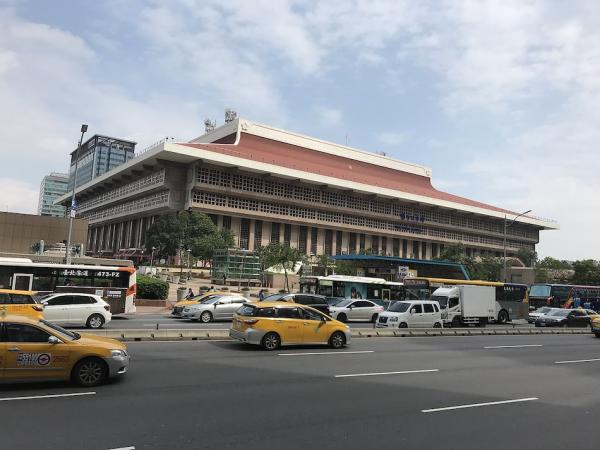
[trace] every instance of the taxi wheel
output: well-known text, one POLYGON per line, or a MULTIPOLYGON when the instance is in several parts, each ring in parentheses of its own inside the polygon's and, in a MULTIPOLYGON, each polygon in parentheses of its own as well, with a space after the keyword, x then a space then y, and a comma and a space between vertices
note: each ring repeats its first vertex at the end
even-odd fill
POLYGON ((208 311, 206 311, 202 313, 200 317, 200 321, 203 323, 207 323, 211 322, 213 318, 212 314, 208 311))
POLYGON ((345 323, 347 322, 347 318, 346 314, 342 313, 337 316, 337 320, 341 322, 345 323))
POLYGON ((337 331, 332 334, 332 335, 329 340, 329 344, 332 348, 336 349, 340 349, 344 347, 346 343, 346 339, 344 334, 341 332, 337 331))
POLYGON ((406 322, 402 322, 399 324, 399 328, 408 328, 408 324, 406 322))
POLYGON ((108 370, 105 362, 98 358, 87 358, 78 362, 74 368, 72 374, 72 378, 74 382, 81 386, 90 387, 98 385, 105 381, 108 374, 108 370))
POLYGON ((104 318, 99 314, 93 314, 87 319, 86 326, 88 328, 97 329, 101 328, 104 324, 104 318))
POLYGON ((273 332, 269 332, 263 337, 262 341, 262 345, 265 350, 271 351, 275 350, 279 348, 281 343, 280 338, 278 334, 273 332))

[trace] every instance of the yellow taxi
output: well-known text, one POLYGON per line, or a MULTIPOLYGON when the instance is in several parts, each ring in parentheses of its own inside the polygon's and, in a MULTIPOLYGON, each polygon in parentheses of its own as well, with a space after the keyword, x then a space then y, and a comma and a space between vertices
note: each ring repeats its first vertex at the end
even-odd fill
POLYGON ((339 349, 350 343, 351 335, 349 326, 326 315, 308 306, 286 302, 266 302, 248 303, 242 306, 234 315, 230 332, 230 337, 245 343, 260 345, 267 350, 275 350, 283 345, 322 344, 327 344, 335 349, 339 349))
POLYGON ((129 364, 129 357, 126 346, 117 340, 93 335, 83 335, 69 331, 49 322, 20 315, 0 315, 0 369, 0 378, 3 382, 57 380, 70 380, 82 386, 89 387, 98 385, 108 378, 125 374, 129 364))
POLYGON ((182 317, 183 309, 187 306, 194 305, 214 295, 226 295, 232 293, 229 291, 207 291, 204 293, 196 296, 191 299, 177 301, 174 306, 171 314, 177 317, 182 317))
POLYGON ((43 305, 38 303, 35 299, 35 292, 31 291, 14 290, 6 289, 0 289, 0 314, 15 314, 27 316, 36 319, 41 319, 43 316, 43 305))
POLYGON ((600 338, 600 316, 596 316, 591 318, 591 330, 595 335, 596 337, 600 338))

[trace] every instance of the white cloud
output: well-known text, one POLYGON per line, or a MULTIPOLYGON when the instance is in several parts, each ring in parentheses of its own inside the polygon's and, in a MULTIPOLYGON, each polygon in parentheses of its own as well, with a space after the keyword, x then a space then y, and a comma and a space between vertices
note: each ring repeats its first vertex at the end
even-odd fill
POLYGON ((0 211, 5 212, 31 213, 37 210, 38 203, 39 189, 24 181, 17 178, 5 177, 0 177, 0 211))
POLYGON ((339 127, 342 123, 343 119, 343 115, 341 110, 334 108, 327 107, 323 106, 318 106, 314 108, 315 110, 317 123, 319 123, 327 127, 339 127))

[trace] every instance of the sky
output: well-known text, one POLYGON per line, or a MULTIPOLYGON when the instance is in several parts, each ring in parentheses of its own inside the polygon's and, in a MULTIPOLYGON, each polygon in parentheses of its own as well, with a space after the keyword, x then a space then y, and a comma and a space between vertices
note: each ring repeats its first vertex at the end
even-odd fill
POLYGON ((436 188, 519 212, 531 209, 533 215, 559 221, 560 231, 542 231, 538 254, 563 259, 600 258, 600 243, 596 230, 600 221, 600 130, 597 111, 600 104, 600 2, 583 1, 357 0, 332 1, 256 0, 150 0, 54 1, 0 0, 0 135, 1 139, 0 206, 4 210, 31 213, 36 212, 40 180, 51 171, 68 171, 68 154, 76 148, 81 123, 89 124, 88 136, 98 133, 136 140, 139 150, 166 136, 187 140, 203 134, 205 117, 224 123, 223 109, 231 108, 247 119, 366 150, 386 152, 388 156, 431 167, 436 188))

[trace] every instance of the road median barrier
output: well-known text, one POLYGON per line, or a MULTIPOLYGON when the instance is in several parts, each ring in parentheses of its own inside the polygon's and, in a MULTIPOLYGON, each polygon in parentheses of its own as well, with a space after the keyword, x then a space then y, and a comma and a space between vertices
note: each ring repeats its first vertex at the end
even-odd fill
MULTIPOLYGON (((497 329, 487 328, 415 328, 411 329, 405 328, 399 329, 351 328, 351 334, 353 338, 396 337, 429 337, 452 336, 480 336, 489 335, 496 336, 519 335, 573 334, 592 334, 589 329, 556 329, 524 328, 497 329)), ((83 334, 92 334, 128 342, 135 341, 164 341, 217 340, 229 339, 229 329, 167 329, 157 330, 135 329, 103 329, 91 331, 82 331, 83 334)))

